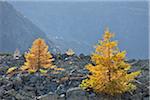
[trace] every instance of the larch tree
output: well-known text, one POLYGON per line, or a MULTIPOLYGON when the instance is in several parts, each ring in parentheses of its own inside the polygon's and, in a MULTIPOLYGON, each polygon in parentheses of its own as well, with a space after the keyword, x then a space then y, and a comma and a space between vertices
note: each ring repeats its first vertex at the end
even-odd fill
POLYGON ((91 55, 91 59, 93 63, 94 64, 90 64, 86 65, 87 70, 89 70, 90 74, 87 79, 83 80, 81 84, 80 83, 81 88, 82 88, 89 91, 90 90, 91 90, 97 93, 104 93, 112 95, 120 94, 122 93, 136 89, 136 87, 133 82, 135 79, 140 73, 140 71, 133 72, 129 73, 128 70, 129 70, 131 66, 129 63, 125 62, 126 52, 127 51, 119 51, 119 49, 117 47, 118 44, 117 41, 112 41, 111 38, 115 35, 112 33, 110 33, 108 29, 106 29, 103 36, 103 39, 99 41, 100 42, 96 45, 96 49, 95 52, 91 55))
POLYGON ((39 70, 41 68, 46 68, 44 69, 52 68, 54 67, 52 63, 52 61, 55 59, 53 59, 51 54, 48 50, 48 45, 46 45, 45 41, 43 39, 39 38, 34 41, 32 46, 30 50, 29 48, 29 52, 25 54, 25 57, 26 61, 22 67, 20 68, 24 71, 27 70, 27 71, 31 72, 29 71, 33 71, 35 72, 39 70))

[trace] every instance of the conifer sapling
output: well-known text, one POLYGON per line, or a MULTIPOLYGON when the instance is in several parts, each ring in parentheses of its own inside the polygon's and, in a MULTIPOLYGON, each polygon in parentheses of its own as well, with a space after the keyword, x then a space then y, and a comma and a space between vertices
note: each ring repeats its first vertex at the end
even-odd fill
POLYGON ((39 38, 34 41, 32 46, 28 53, 25 54, 25 57, 26 61, 22 67, 21 68, 23 71, 26 70, 30 72, 35 72, 41 68, 45 68, 46 69, 50 68, 54 68, 54 64, 53 66, 52 61, 55 59, 53 59, 51 54, 48 50, 48 45, 46 45, 45 41, 43 39, 39 38))
POLYGON ((128 69, 129 70, 131 66, 126 62, 125 61, 126 51, 119 51, 119 49, 117 47, 118 44, 117 41, 112 41, 111 38, 115 35, 112 33, 110 33, 108 29, 106 29, 102 40, 101 39, 97 45, 96 44, 96 49, 94 53, 92 54, 91 59, 94 64, 90 64, 86 65, 87 71, 88 69, 91 74, 89 74, 87 79, 83 80, 81 84, 80 83, 81 88, 88 90, 92 90, 97 93, 104 93, 112 95, 120 94, 129 91, 133 90, 137 87, 133 84, 134 79, 140 74, 140 71, 139 71, 128 73, 128 69))

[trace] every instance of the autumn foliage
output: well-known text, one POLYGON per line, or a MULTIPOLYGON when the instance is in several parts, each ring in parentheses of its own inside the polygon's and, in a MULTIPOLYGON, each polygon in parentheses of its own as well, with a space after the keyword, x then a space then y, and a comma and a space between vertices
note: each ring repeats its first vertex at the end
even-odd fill
POLYGON ((47 69, 50 68, 54 68, 54 65, 52 63, 53 59, 52 56, 48 50, 48 45, 46 45, 45 41, 43 39, 39 38, 34 41, 32 46, 28 53, 25 54, 25 57, 26 61, 22 67, 20 68, 24 71, 26 70, 30 72, 35 72, 41 68, 47 69))
POLYGON ((75 53, 72 49, 68 49, 66 52, 67 55, 70 56, 74 55, 75 53))
POLYGON ((91 59, 93 63, 94 64, 90 64, 86 65, 87 71, 88 69, 91 74, 87 76, 89 77, 87 79, 83 80, 80 86, 81 86, 81 88, 88 90, 92 90, 97 93, 104 93, 112 95, 119 94, 135 89, 137 87, 133 84, 134 78, 140 74, 140 71, 129 73, 128 72, 131 66, 126 62, 125 61, 126 51, 119 51, 119 49, 117 47, 118 44, 117 41, 112 41, 111 38, 115 35, 112 33, 110 33, 108 29, 106 29, 103 36, 103 39, 99 41, 100 42, 96 45, 96 49, 94 53, 92 54, 91 59))

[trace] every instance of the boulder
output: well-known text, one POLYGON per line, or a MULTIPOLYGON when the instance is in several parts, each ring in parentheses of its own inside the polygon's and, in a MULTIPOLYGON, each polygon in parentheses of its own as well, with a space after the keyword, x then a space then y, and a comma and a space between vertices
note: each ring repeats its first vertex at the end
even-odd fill
POLYGON ((86 96, 86 92, 84 91, 79 87, 74 87, 76 88, 71 88, 67 90, 66 96, 67 100, 73 100, 71 99, 76 100, 88 100, 88 97, 86 96))
POLYGON ((36 96, 36 100, 58 100, 57 97, 58 99, 58 95, 54 94, 52 92, 48 93, 48 94, 37 97, 36 96))

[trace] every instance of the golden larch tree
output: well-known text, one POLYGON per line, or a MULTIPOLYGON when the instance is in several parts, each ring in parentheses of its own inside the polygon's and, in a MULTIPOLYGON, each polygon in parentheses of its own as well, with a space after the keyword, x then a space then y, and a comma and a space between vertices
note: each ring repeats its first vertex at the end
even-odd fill
POLYGON ((112 33, 110 33, 108 29, 106 29, 103 36, 103 39, 99 41, 100 42, 96 45, 96 49, 95 52, 91 55, 91 59, 93 63, 94 64, 90 64, 86 65, 86 67, 89 71, 92 74, 88 75, 88 78, 84 80, 83 80, 81 84, 80 83, 81 88, 85 89, 86 90, 91 90, 97 93, 104 93, 112 95, 120 94, 122 93, 136 89, 136 87, 133 82, 136 76, 140 75, 140 71, 132 72, 133 73, 128 73, 128 71, 130 68, 131 67, 129 63, 125 62, 125 60, 126 52, 124 51, 121 52, 117 47, 118 44, 117 41, 112 41, 111 38, 115 35, 112 33))
POLYGON ((34 71, 34 72, 40 69, 41 68, 46 68, 44 69, 52 68, 54 67, 52 63, 53 59, 51 54, 48 50, 48 45, 46 45, 45 41, 43 39, 39 38, 35 40, 32 45, 31 49, 29 49, 29 52, 25 54, 25 57, 26 61, 22 67, 20 68, 24 71, 25 70, 30 71, 34 71))

